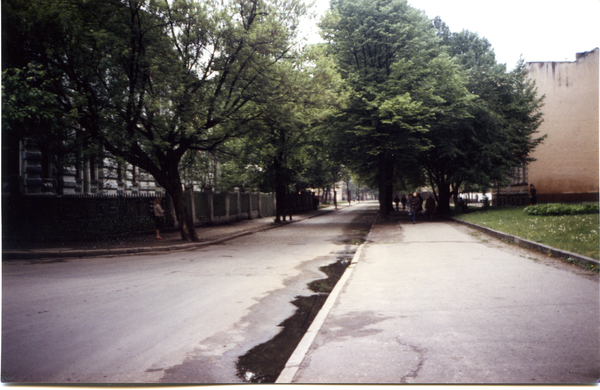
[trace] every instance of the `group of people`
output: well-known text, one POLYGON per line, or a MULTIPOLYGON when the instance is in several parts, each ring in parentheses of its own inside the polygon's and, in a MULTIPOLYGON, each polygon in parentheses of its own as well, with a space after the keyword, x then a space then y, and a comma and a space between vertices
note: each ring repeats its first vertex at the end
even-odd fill
POLYGON ((396 210, 399 211, 399 206, 401 202, 402 206, 402 210, 405 211, 408 206, 408 212, 412 219, 414 225, 416 222, 416 216, 423 211, 423 203, 425 203, 425 207, 426 215, 428 215, 430 220, 432 219, 435 211, 435 200, 433 196, 434 195, 430 195, 425 202, 421 195, 416 192, 412 192, 414 193, 408 195, 408 199, 403 193, 401 200, 396 193, 394 200, 396 206, 396 210))

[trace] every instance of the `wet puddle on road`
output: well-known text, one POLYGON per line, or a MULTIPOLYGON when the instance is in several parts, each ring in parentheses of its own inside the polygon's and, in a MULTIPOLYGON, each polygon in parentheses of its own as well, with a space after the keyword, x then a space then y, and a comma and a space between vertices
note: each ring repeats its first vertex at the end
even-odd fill
POLYGON ((283 327, 282 331, 269 341, 253 348, 244 355, 238 358, 237 367, 237 376, 245 382, 256 383, 274 383, 283 369, 285 365, 325 302, 328 296, 350 263, 356 251, 339 253, 337 262, 318 268, 328 276, 324 279, 319 279, 311 282, 307 285, 315 294, 308 296, 298 296, 292 303, 298 308, 293 316, 287 319, 278 326, 283 327))

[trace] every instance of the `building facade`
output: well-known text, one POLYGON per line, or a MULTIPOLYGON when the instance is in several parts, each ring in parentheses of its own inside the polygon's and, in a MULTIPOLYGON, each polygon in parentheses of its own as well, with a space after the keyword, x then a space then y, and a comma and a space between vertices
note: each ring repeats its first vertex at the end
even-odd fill
POLYGON ((536 159, 521 173, 518 181, 494 195, 494 203, 498 205, 511 204, 516 205, 523 204, 528 197, 528 186, 533 183, 537 189, 538 203, 598 201, 599 187, 599 48, 587 52, 577 53, 575 62, 527 62, 529 80, 535 81, 539 97, 544 95, 543 120, 536 136, 546 135, 545 140, 535 150, 531 156, 536 159))
MULTIPOLYGON (((158 185, 151 175, 130 164, 120 163, 112 159, 99 157, 74 157, 75 163, 68 166, 61 166, 54 155, 47 153, 34 141, 24 139, 19 144, 19 155, 18 191, 22 194, 65 195, 78 194, 119 195, 130 195, 151 196, 164 194, 164 189, 158 185)), ((8 185, 8 181, 2 185, 5 193, 8 185)))

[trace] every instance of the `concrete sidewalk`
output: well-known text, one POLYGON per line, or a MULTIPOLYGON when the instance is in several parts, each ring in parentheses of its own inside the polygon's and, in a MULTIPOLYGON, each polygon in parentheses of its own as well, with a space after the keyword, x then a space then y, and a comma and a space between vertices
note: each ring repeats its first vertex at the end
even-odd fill
POLYGON ((600 311, 598 274, 487 236, 465 226, 451 222, 418 221, 414 226, 406 217, 396 214, 393 221, 375 224, 366 242, 359 251, 278 379, 278 383, 338 383, 489 384, 597 383, 600 376, 600 311))
MULTIPOLYGON (((157 240, 154 232, 113 240, 81 241, 46 243, 42 242, 36 243, 15 243, 11 244, 3 243, 2 254, 2 260, 79 257, 116 256, 131 254, 180 250, 187 250, 208 245, 217 244, 238 237, 282 226, 328 213, 336 209, 331 206, 293 216, 293 220, 275 224, 273 217, 258 218, 216 225, 206 225, 196 228, 200 242, 187 242, 182 240, 178 230, 172 229, 161 233, 162 240, 157 240)), ((337 208, 349 207, 345 205, 337 208)))

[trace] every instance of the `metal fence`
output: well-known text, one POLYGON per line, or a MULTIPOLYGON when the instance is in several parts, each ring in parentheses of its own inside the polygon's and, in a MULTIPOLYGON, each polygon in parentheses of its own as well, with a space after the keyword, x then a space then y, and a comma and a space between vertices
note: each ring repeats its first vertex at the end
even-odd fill
POLYGON ((2 204, 3 209, 2 218, 3 226, 2 230, 3 240, 50 241, 117 238, 154 228, 153 212, 153 202, 156 197, 127 195, 121 196, 91 195, 38 196, 21 196, 16 198, 2 197, 2 204))
MULTIPOLYGON (((154 230, 153 205, 156 196, 88 194, 83 194, 58 196, 50 195, 24 195, 16 197, 2 196, 2 230, 3 242, 28 241, 26 242, 96 240, 116 239, 154 230)), ((275 194, 240 192, 230 192, 214 193, 210 191, 194 192, 186 191, 187 204, 194 216, 196 225, 231 222, 251 218, 271 217, 275 215, 275 194)), ((291 194, 289 203, 294 214, 314 209, 314 195, 311 193, 291 194)), ((176 227, 177 223, 171 201, 167 196, 167 201, 162 203, 166 213, 167 227, 176 227)))

